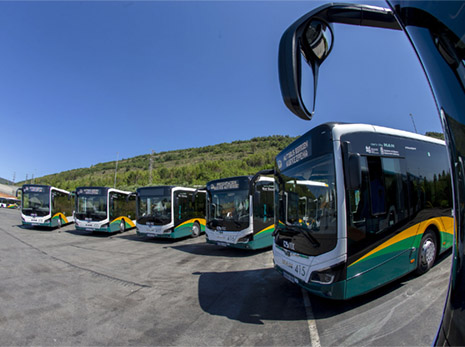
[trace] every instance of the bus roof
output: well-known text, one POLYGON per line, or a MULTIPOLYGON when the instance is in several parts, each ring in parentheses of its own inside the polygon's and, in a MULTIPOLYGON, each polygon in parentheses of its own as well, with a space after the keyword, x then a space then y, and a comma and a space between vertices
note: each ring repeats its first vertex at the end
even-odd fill
POLYGON ((428 136, 397 129, 374 125, 361 123, 325 123, 324 125, 328 126, 332 129, 336 139, 345 134, 357 132, 370 132, 389 135, 401 137, 423 141, 438 144, 445 145, 445 141, 428 136))
POLYGON ((58 191, 63 193, 66 194, 70 195, 71 193, 69 191, 52 186, 48 185, 34 184, 25 184, 21 187, 24 189, 24 187, 43 187, 49 189, 58 191))
POLYGON ((102 189, 108 192, 114 192, 128 195, 133 193, 134 192, 130 192, 121 190, 114 188, 99 186, 80 186, 82 187, 77 187, 75 191, 76 191, 76 195, 79 189, 82 189, 80 190, 89 189, 102 189))

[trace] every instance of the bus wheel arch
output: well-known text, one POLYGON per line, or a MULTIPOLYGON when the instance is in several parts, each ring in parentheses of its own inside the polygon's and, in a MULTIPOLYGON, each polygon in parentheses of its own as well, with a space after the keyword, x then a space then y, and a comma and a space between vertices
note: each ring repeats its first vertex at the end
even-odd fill
POLYGON ((195 238, 199 236, 201 232, 200 225, 196 220, 193 224, 191 231, 191 237, 194 238, 195 238))
POLYGON ((438 234, 436 231, 434 226, 429 226, 423 234, 419 247, 418 252, 417 267, 416 271, 417 275, 421 275, 429 271, 434 264, 437 258, 438 254, 438 234))

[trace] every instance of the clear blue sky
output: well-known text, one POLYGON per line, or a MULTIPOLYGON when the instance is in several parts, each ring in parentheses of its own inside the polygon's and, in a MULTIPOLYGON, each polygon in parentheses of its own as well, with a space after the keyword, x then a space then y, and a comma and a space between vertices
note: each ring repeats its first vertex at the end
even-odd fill
MULTIPOLYGON (((19 181, 32 174, 36 177, 113 160, 130 157, 142 154, 209 145, 277 134, 296 136, 323 122, 334 121, 370 123, 414 131, 409 113, 413 114, 418 132, 442 131, 429 88, 413 50, 402 32, 337 25, 333 52, 321 68, 316 113, 313 121, 307 122, 292 115, 283 104, 278 83, 277 54, 280 36, 291 23, 323 2, 305 1, 215 1, 53 2, 0 2, 0 119, 2 144, 0 148, 0 177, 19 181)), ((386 7, 385 2, 368 2, 386 7)))

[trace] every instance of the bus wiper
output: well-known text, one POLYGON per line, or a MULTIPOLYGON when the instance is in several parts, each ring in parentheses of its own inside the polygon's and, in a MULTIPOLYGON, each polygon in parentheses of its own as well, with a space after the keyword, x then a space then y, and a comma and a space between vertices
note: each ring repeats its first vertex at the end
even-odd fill
POLYGON ((314 247, 319 247, 320 245, 319 241, 315 238, 307 228, 300 226, 296 225, 292 225, 286 224, 286 229, 288 229, 295 232, 300 232, 311 242, 314 247))

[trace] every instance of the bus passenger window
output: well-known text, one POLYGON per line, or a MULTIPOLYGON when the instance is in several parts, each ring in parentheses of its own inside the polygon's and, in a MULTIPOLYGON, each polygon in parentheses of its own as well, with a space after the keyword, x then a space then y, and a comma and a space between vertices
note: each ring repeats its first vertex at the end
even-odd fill
POLYGON ((377 215, 382 214, 386 212, 385 201, 385 191, 383 174, 381 164, 381 158, 377 157, 368 157, 367 159, 368 163, 370 184, 371 206, 371 212, 373 216, 377 215))

